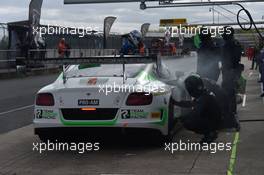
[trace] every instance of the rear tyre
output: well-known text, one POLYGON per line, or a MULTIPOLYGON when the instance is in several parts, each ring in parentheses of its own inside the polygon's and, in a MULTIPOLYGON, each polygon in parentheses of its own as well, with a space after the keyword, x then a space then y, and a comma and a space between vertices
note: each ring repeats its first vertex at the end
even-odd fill
POLYGON ((38 134, 38 136, 41 141, 46 143, 48 140, 52 140, 51 137, 48 136, 44 134, 38 134))
POLYGON ((53 142, 57 140, 58 139, 60 139, 56 136, 51 134, 52 133, 42 132, 37 132, 36 135, 38 135, 39 139, 43 142, 47 143, 48 141, 53 142))
POLYGON ((168 133, 165 137, 164 135, 164 140, 165 142, 169 142, 172 141, 173 138, 175 133, 174 132, 175 125, 178 123, 178 119, 174 117, 174 106, 172 102, 172 99, 170 98, 168 110, 168 133))

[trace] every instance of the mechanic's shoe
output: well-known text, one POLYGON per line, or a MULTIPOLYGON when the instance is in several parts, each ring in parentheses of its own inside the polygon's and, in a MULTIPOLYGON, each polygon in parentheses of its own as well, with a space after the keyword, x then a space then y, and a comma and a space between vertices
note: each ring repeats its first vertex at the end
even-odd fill
POLYGON ((235 128, 238 133, 241 129, 241 127, 239 121, 237 121, 236 124, 235 128))
POLYGON ((236 131, 240 131, 241 128, 238 115, 236 114, 238 113, 234 114, 235 120, 235 127, 236 131))
POLYGON ((263 93, 259 96, 263 98, 264 97, 264 93, 263 93))
POLYGON ((209 144, 215 141, 218 137, 218 133, 216 131, 212 131, 214 132, 210 132, 209 134, 204 135, 204 136, 200 142, 200 144, 204 144, 205 143, 209 144))
POLYGON ((242 104, 243 100, 242 96, 240 95, 236 95, 236 103, 238 104, 242 104))

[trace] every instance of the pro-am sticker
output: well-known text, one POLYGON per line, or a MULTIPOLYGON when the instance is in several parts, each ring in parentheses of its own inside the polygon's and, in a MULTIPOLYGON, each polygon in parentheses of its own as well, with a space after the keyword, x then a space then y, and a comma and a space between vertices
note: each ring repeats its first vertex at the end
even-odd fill
POLYGON ((56 113, 52 110, 45 110, 40 109, 36 110, 36 111, 35 115, 36 119, 55 119, 57 115, 57 113, 56 113))
POLYGON ((147 118, 147 117, 149 113, 144 111, 143 109, 139 109, 129 110, 130 109, 126 110, 122 109, 121 112, 121 118, 124 119, 143 119, 147 118))

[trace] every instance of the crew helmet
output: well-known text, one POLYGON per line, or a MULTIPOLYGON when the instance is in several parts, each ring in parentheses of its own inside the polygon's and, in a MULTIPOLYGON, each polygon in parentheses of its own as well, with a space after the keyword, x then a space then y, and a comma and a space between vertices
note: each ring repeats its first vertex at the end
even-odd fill
POLYGON ((201 78, 198 74, 193 74, 189 76, 184 80, 186 81, 184 81, 186 89, 191 96, 195 98, 197 98, 201 96, 205 89, 204 84, 201 78))

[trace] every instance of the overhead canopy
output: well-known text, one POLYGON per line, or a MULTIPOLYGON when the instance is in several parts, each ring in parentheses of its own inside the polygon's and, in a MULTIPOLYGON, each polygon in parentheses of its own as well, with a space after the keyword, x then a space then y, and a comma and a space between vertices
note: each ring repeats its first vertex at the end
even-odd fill
POLYGON ((237 3, 254 2, 263 2, 263 0, 213 0, 209 1, 193 0, 64 0, 64 4, 81 4, 100 3, 116 3, 135 2, 158 2, 162 5, 172 4, 181 5, 189 5, 193 6, 213 5, 211 4, 219 5, 224 4, 229 5, 233 3, 237 3))
MULTIPOLYGON (((94 3, 118 3, 133 2, 141 2, 141 0, 64 0, 64 4, 83 4, 87 3, 85 4, 94 3)), ((145 0, 148 1, 159 1, 157 0, 145 0)))

